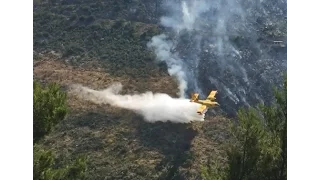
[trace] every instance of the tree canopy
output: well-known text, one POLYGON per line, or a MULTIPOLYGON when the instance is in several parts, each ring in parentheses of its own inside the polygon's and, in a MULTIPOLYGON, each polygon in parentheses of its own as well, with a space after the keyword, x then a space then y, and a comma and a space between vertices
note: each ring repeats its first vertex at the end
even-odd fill
POLYGON ((230 130, 231 138, 225 144, 225 151, 227 159, 224 163, 215 160, 209 167, 203 168, 203 174, 204 179, 215 179, 250 180, 258 179, 263 180, 278 180, 287 179, 287 80, 285 76, 282 89, 274 89, 275 103, 268 106, 260 104, 258 107, 246 109, 243 108, 239 110, 237 115, 238 119, 238 123, 231 123, 230 130))
POLYGON ((54 152, 50 150, 45 150, 35 143, 39 140, 49 133, 50 133, 54 126, 64 119, 67 113, 66 93, 60 90, 60 86, 56 83, 52 83, 47 86, 43 87, 39 82, 34 81, 33 88, 33 98, 34 102, 33 109, 33 137, 34 141, 33 152, 33 179, 42 180, 71 179, 69 180, 78 179, 84 179, 86 174, 86 156, 80 156, 73 161, 69 162, 65 161, 63 166, 58 164, 54 152))

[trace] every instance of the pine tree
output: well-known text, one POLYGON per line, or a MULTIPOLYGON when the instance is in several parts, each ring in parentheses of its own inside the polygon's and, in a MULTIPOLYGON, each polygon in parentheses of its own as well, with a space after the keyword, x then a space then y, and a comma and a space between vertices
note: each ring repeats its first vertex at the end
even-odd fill
POLYGON ((212 169, 204 168, 202 176, 203 175, 204 179, 247 180, 253 180, 257 179, 262 180, 281 180, 286 179, 287 175, 287 103, 287 80, 286 76, 281 90, 275 88, 274 91, 275 103, 269 106, 260 105, 256 108, 251 108, 247 110, 243 108, 239 110, 237 115, 238 119, 238 124, 231 123, 230 133, 232 137, 225 145, 226 149, 225 150, 228 160, 225 164, 216 161, 212 169))
POLYGON ((34 81, 33 100, 34 100, 33 111, 33 126, 34 130, 33 137, 34 141, 33 152, 33 179, 38 180, 57 180, 55 179, 78 180, 85 179, 87 166, 86 163, 86 157, 82 156, 78 157, 73 161, 69 162, 64 162, 65 166, 57 165, 56 160, 55 154, 50 150, 46 150, 37 145, 37 141, 47 134, 51 132, 52 128, 62 120, 63 120, 67 113, 66 93, 61 91, 59 85, 55 83, 52 83, 47 86, 43 87, 37 82, 34 81))

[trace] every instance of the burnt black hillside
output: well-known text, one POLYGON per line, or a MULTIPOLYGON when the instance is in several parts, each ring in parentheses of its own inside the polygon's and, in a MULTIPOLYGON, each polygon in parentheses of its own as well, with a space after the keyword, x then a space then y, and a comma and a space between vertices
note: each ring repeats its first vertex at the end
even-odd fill
POLYGON ((153 36, 166 33, 176 45, 172 52, 178 53, 183 65, 183 70, 187 73, 188 92, 197 91, 204 97, 211 89, 218 89, 219 93, 218 97, 222 110, 233 116, 239 107, 262 102, 268 103, 272 95, 270 86, 280 84, 278 76, 286 70, 286 1, 273 1, 232 3, 233 1, 219 4, 215 1, 209 2, 210 8, 199 16, 196 22, 196 29, 174 33, 174 29, 161 25, 161 17, 179 17, 181 1, 170 1, 122 0, 86 1, 82 0, 66 1, 39 1, 34 1, 34 53, 36 58, 38 53, 49 51, 54 51, 58 53, 69 63, 76 65, 80 65, 84 62, 94 59, 99 60, 104 68, 116 75, 122 75, 146 77, 167 74, 167 69, 165 63, 155 64, 155 54, 147 48, 147 44, 153 36), (168 2, 174 4, 169 9, 168 2), (154 71, 155 68, 160 68, 160 71, 154 71))

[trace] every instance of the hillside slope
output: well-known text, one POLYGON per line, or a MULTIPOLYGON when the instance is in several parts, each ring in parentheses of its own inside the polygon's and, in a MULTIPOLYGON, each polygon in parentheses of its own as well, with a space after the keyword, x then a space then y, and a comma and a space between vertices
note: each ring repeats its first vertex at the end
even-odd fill
MULTIPOLYGON (((122 93, 130 93, 150 91, 166 93, 176 98, 178 90, 177 82, 168 75, 166 65, 162 63, 156 63, 154 55, 145 47, 152 37, 162 31, 156 24, 159 15, 163 12, 157 11, 157 4, 163 1, 153 3, 145 0, 130 1, 118 0, 101 0, 92 2, 87 0, 45 1, 39 0, 34 2, 34 79, 43 83, 56 82, 62 85, 64 91, 68 91, 68 87, 73 84, 81 84, 94 89, 104 89, 114 82, 120 82, 124 85, 122 93)), ((220 144, 227 136, 225 129, 228 119, 220 116, 213 117, 208 114, 204 122, 197 122, 190 124, 175 124, 168 122, 146 123, 141 116, 130 111, 117 108, 107 105, 98 105, 80 99, 68 92, 68 104, 70 111, 66 118, 56 127, 54 131, 38 143, 44 148, 54 150, 59 158, 66 157, 74 158, 79 154, 84 154, 88 156, 88 179, 200 179, 200 167, 212 157, 222 157, 220 144)))
POLYGON ((144 0, 99 0, 95 1, 83 0, 65 0, 61 1, 51 0, 34 0, 34 53, 35 59, 39 59, 39 53, 46 53, 52 51, 59 53, 65 61, 74 66, 81 66, 88 61, 93 59, 99 62, 100 66, 110 74, 117 76, 139 77, 162 76, 167 74, 167 67, 164 63, 155 64, 155 56, 161 59, 161 55, 151 51, 146 47, 151 38, 162 33, 167 35, 168 39, 158 46, 164 47, 169 46, 173 56, 165 60, 176 59, 182 71, 186 74, 185 80, 188 84, 186 92, 198 91, 203 97, 212 89, 219 89, 218 101, 223 102, 219 109, 233 117, 239 107, 254 105, 261 102, 268 104, 272 96, 271 85, 280 85, 279 74, 286 70, 286 28, 287 22, 286 18, 287 6, 285 1, 210 1, 177 0, 173 1, 163 0, 150 1, 144 0), (183 9, 183 2, 192 2, 183 9), (190 27, 180 32, 179 27, 190 27))
MULTIPOLYGON (((227 119, 220 117, 214 117, 210 116, 206 117, 206 121, 189 124, 174 124, 169 122, 165 123, 160 122, 154 123, 148 123, 143 121, 142 117, 132 112, 107 105, 97 105, 90 102, 79 99, 68 92, 68 104, 71 110, 66 119, 59 124, 53 132, 43 139, 40 143, 44 148, 52 149, 59 155, 74 157, 81 153, 88 155, 89 159, 88 166, 89 179, 200 179, 200 166, 206 163, 210 156, 220 156, 220 150, 219 146, 223 140, 227 135, 224 130, 226 127, 227 119)), ((69 84, 78 83, 97 89, 105 88, 113 82, 122 82, 124 85, 124 93, 141 92, 148 90, 155 92, 162 92, 170 94, 174 96, 177 90, 176 83, 168 76, 163 76, 159 78, 138 79, 127 77, 118 77, 111 75, 96 68, 87 68, 73 67, 62 62, 58 58, 54 60, 49 60, 43 57, 44 61, 37 61, 34 66, 34 79, 40 80, 44 83, 53 82, 57 82, 63 86, 67 91, 69 84)), ((54 59, 54 55, 49 58, 54 59)))
POLYGON ((78 66, 93 59, 98 60, 103 68, 108 70, 108 73, 120 76, 125 75, 132 77, 137 76, 141 77, 156 76, 165 74, 167 70, 164 66, 160 72, 155 70, 159 67, 154 62, 154 57, 150 51, 146 48, 148 42, 152 36, 159 33, 158 25, 145 23, 142 18, 141 21, 126 20, 121 14, 125 13, 128 7, 128 2, 122 4, 121 1, 95 1, 95 2, 80 0, 76 1, 64 1, 57 3, 42 3, 34 6, 33 24, 34 30, 33 41, 34 39, 34 55, 35 59, 40 58, 38 53, 46 53, 54 51, 60 54, 63 58, 67 62, 75 66, 78 66), (116 11, 118 13, 110 13, 116 11))

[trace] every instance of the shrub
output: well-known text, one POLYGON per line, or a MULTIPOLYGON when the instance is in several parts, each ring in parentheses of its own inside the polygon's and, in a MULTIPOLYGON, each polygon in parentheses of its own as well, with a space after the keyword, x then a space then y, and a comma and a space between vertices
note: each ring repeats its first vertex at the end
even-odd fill
MULTIPOLYGON (((52 83, 47 86, 42 87, 40 83, 33 81, 33 99, 34 103, 33 110, 33 114, 34 142, 50 132, 55 125, 64 118, 67 112, 66 99, 66 93, 61 91, 57 83, 52 83)), ((80 179, 85 179, 87 167, 86 163, 87 159, 83 156, 77 157, 75 161, 71 162, 65 162, 66 166, 59 165, 56 163, 56 159, 54 154, 52 151, 43 149, 36 144, 34 144, 33 149, 33 179, 44 180, 67 179, 80 179)))
POLYGON ((287 82, 285 77, 285 79, 282 90, 275 89, 274 95, 275 97, 275 104, 269 106, 259 105, 258 108, 251 108, 248 110, 243 109, 239 110, 238 115, 239 125, 231 124, 230 134, 232 134, 232 139, 225 144, 227 148, 225 150, 228 161, 225 164, 216 160, 212 169, 204 168, 202 174, 205 179, 225 179, 242 180, 261 179, 259 180, 270 179, 279 180, 286 179, 287 175, 287 111, 287 82))
POLYGON ((56 168, 57 164, 55 161, 55 157, 53 152, 49 150, 45 150, 41 148, 36 145, 34 145, 33 150, 33 179, 42 180, 54 180, 59 179, 78 180, 85 179, 86 175, 87 167, 87 163, 86 165, 87 160, 86 157, 81 156, 77 158, 72 162, 62 167, 58 168, 56 168))
POLYGON ((60 121, 64 118, 67 112, 66 97, 66 93, 61 91, 59 85, 52 83, 45 87, 42 87, 39 83, 34 81, 33 84, 33 137, 35 141, 39 139, 51 131, 54 126, 60 121))

